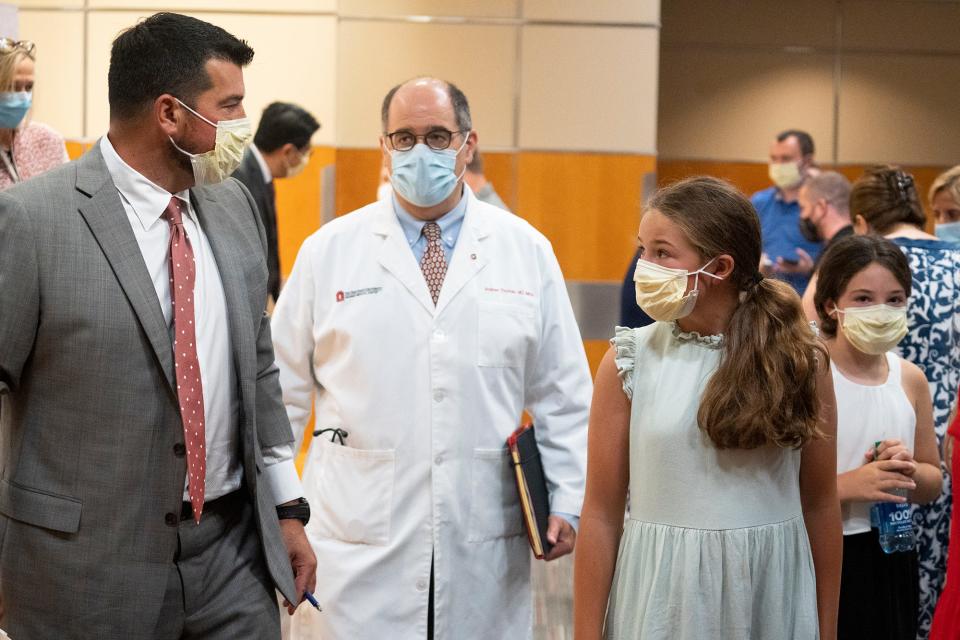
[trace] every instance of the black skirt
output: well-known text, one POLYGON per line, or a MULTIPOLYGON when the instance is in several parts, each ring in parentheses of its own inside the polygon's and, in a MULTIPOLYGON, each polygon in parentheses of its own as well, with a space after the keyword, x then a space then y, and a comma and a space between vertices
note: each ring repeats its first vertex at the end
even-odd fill
POLYGON ((844 536, 842 578, 839 608, 838 640, 914 640, 916 636, 919 605, 918 564, 916 550, 887 554, 880 548, 878 531, 874 529, 869 532, 844 536))

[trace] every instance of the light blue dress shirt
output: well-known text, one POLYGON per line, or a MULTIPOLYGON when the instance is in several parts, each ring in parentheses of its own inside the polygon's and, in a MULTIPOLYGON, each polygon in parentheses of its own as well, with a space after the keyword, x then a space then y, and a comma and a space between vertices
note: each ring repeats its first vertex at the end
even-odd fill
MULTIPOLYGON (((456 206, 450 211, 435 221, 439 225, 441 233, 441 240, 447 264, 449 264, 462 226, 466 210, 467 200, 465 191, 456 206)), ((413 251, 418 264, 421 262, 427 246, 427 239, 421 232, 427 222, 414 217, 404 209, 398 202, 395 195, 391 195, 393 207, 405 236, 413 251)))

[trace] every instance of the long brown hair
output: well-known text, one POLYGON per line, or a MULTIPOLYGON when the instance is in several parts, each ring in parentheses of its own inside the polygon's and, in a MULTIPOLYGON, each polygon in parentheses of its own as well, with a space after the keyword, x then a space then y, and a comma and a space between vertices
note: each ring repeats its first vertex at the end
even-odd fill
POLYGON ((759 276, 757 268, 761 258, 761 234, 758 216, 750 202, 729 183, 711 177, 695 177, 670 185, 657 193, 648 205, 678 225, 705 261, 726 253, 735 260, 731 281, 740 293, 740 302, 727 327, 723 357, 702 396, 698 414, 699 425, 718 448, 752 449, 770 444, 798 449, 811 439, 822 435, 818 428, 817 371, 827 363, 827 352, 805 319, 798 296, 787 283, 759 276))

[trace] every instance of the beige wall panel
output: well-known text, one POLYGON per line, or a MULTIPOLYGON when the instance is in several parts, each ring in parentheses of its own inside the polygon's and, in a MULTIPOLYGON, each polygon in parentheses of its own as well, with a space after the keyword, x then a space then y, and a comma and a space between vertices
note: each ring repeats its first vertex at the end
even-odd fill
POLYGON ((662 52, 659 122, 660 157, 667 158, 766 161, 769 144, 777 132, 791 127, 809 131, 815 140, 821 161, 829 161, 832 146, 833 87, 832 82, 833 61, 831 56, 789 54, 773 52, 719 52, 715 50, 668 48, 662 52))
POLYGON ((662 5, 662 39, 664 43, 686 43, 740 45, 807 46, 834 47, 836 0, 799 0, 791 2, 762 0, 663 0, 662 5))
POLYGON ((342 21, 339 32, 337 107, 339 115, 337 143, 344 147, 377 147, 380 130, 380 108, 383 97, 393 85, 417 75, 432 75, 454 82, 467 94, 481 147, 492 149, 510 147, 513 143, 516 40, 516 27, 483 25, 454 25, 342 21))
POLYGON ((524 18, 535 20, 551 20, 623 23, 656 23, 660 17, 660 0, 595 0, 588 2, 577 2, 550 0, 522 0, 524 18))
MULTIPOLYGON (((12 4, 22 9, 31 8, 49 8, 53 9, 70 8, 82 8, 84 5, 84 0, 14 0, 8 3, 12 4)), ((23 27, 23 22, 21 16, 20 37, 25 38, 23 27)))
POLYGON ((339 9, 340 16, 385 17, 416 16, 452 16, 475 17, 516 17, 518 10, 518 0, 426 0, 340 0, 339 9))
MULTIPOLYGON (((330 145, 335 138, 335 92, 336 18, 324 16, 245 15, 241 14, 198 14, 192 15, 218 25, 237 36, 246 39, 256 51, 254 61, 244 72, 246 93, 245 108, 255 127, 263 107, 275 100, 294 102, 309 110, 323 125, 312 141, 318 145, 330 145)), ((98 12, 90 14, 88 53, 89 64, 87 134, 96 137, 107 129, 109 113, 107 99, 107 77, 110 44, 119 32, 133 24, 144 14, 140 12, 98 12)))
MULTIPOLYGON (((251 11, 270 12, 324 12, 335 13, 337 8, 337 0, 173 0, 167 4, 161 3, 156 0, 88 0, 89 7, 100 9, 146 9, 151 13, 162 10, 169 10, 187 13, 209 10, 219 10, 237 12, 251 11)), ((61 0, 41 0, 58 2, 61 0)))
POLYGON ((960 52, 960 2, 927 2, 884 0, 845 0, 841 4, 843 15, 843 46, 848 49, 941 51, 960 52))
POLYGON ((83 49, 83 15, 79 12, 20 10, 19 15, 19 38, 34 41, 37 46, 36 75, 32 119, 50 125, 67 138, 81 138, 83 134, 83 61, 81 53, 83 49))
POLYGON ((652 28, 524 26, 522 58, 522 89, 519 138, 521 149, 620 152, 654 154, 656 147, 658 52, 658 31, 652 28))
POLYGON ((960 58, 849 55, 845 57, 841 93, 839 125, 839 163, 870 163, 887 162, 923 165, 951 165, 957 163, 957 150, 960 146, 960 122, 957 117, 957 88, 960 84, 960 58))

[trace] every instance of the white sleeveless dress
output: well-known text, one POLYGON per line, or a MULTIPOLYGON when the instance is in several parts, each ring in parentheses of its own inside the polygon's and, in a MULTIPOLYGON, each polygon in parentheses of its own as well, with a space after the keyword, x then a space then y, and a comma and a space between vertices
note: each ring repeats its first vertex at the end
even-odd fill
POLYGON ((629 516, 623 532, 607 614, 605 637, 609 640, 812 640, 819 637, 813 561, 802 515, 799 488, 800 452, 771 446, 750 450, 717 450, 698 426, 696 417, 702 392, 720 362, 723 337, 681 333, 675 324, 658 322, 639 329, 618 328, 612 342, 625 393, 631 398, 629 516))

